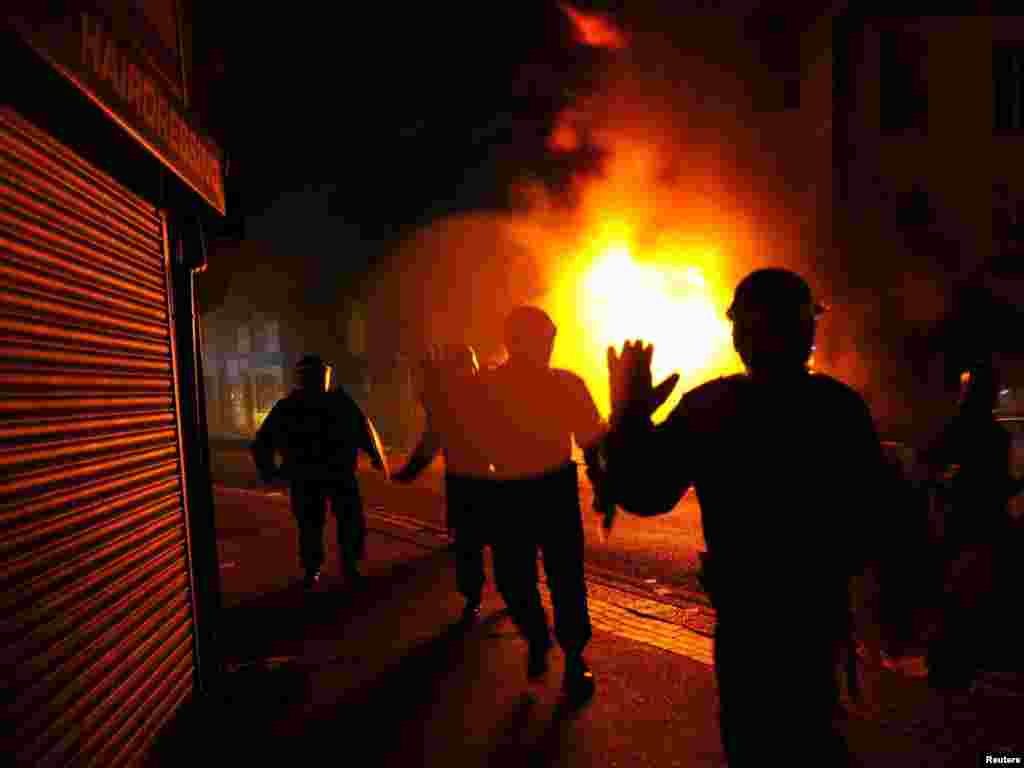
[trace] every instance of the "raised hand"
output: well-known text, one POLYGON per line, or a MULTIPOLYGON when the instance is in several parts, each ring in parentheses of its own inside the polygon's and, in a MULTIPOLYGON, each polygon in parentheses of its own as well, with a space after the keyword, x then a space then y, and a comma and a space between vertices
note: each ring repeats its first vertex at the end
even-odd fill
POLYGON ((620 423, 624 420, 640 419, 647 420, 667 400, 679 379, 679 374, 673 373, 657 386, 653 385, 651 366, 654 345, 645 345, 642 340, 624 342, 621 354, 617 354, 614 347, 609 347, 607 355, 613 422, 620 423))

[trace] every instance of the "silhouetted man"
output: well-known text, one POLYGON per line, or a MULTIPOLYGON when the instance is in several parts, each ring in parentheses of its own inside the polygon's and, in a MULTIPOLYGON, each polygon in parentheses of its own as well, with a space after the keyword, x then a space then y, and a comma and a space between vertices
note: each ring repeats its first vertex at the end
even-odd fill
POLYGON ((271 483, 279 479, 289 480, 291 508, 298 525, 301 564, 305 571, 305 586, 310 589, 319 581, 325 556, 323 536, 328 499, 337 524, 338 552, 346 575, 353 581, 361 579, 358 564, 365 554, 366 523, 356 473, 358 453, 360 449, 368 454, 374 467, 387 474, 387 466, 376 430, 351 397, 341 389, 329 390, 330 368, 316 355, 302 357, 297 366, 297 387, 290 395, 276 403, 259 430, 251 448, 256 465, 264 482, 271 483), (273 457, 279 452, 284 462, 278 468, 273 457))
POLYGON ((584 550, 577 468, 571 457, 573 436, 583 450, 589 472, 596 483, 595 492, 601 494, 597 449, 606 428, 582 379, 574 373, 549 367, 557 328, 546 313, 535 307, 522 306, 512 311, 504 324, 508 361, 483 377, 488 414, 487 456, 494 469, 494 538, 492 544, 496 583, 512 617, 528 643, 528 677, 534 681, 544 676, 552 639, 538 589, 537 556, 541 551, 554 611, 554 633, 566 656, 563 686, 570 701, 581 704, 593 694, 594 678, 582 655, 591 635, 583 562, 584 550))
POLYGON ((456 581, 458 590, 467 599, 461 623, 469 625, 479 619, 482 590, 485 582, 484 563, 487 518, 486 497, 488 466, 476 436, 481 430, 479 366, 474 350, 468 344, 446 346, 443 356, 433 355, 424 362, 425 381, 423 402, 427 418, 425 430, 406 466, 392 476, 396 482, 411 483, 441 452, 444 456, 447 528, 455 534, 456 581))
POLYGON ((606 459, 612 498, 628 511, 645 516, 669 513, 691 486, 696 487, 708 555, 703 578, 716 611, 715 666, 719 689, 721 735, 730 768, 774 764, 844 765, 847 747, 832 721, 839 705, 838 664, 850 633, 849 581, 861 564, 872 503, 883 503, 868 497, 882 473, 883 455, 864 399, 840 381, 807 370, 819 311, 803 278, 784 269, 755 270, 738 284, 728 316, 733 321, 733 341, 748 372, 711 381, 688 392, 662 425, 652 426, 651 415, 667 398, 678 376, 652 388, 650 366, 652 347, 627 342, 620 356, 608 349, 613 409, 606 459))
POLYGON ((926 460, 933 476, 946 476, 947 502, 943 541, 943 587, 941 627, 928 652, 929 679, 935 687, 949 691, 968 690, 978 672, 984 632, 978 632, 984 621, 984 613, 999 581, 996 575, 1001 566, 1015 561, 1020 553, 1001 550, 1011 535, 1008 500, 1022 491, 1021 480, 1010 475, 1011 437, 994 415, 999 389, 997 375, 989 363, 973 365, 965 378, 959 411, 926 450, 926 460))

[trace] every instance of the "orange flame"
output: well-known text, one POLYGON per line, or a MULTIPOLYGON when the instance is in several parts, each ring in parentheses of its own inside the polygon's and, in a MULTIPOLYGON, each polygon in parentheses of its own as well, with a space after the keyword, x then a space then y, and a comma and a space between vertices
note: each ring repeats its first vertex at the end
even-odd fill
POLYGON ((574 125, 562 116, 560 116, 547 142, 549 149, 558 152, 571 152, 577 150, 580 145, 580 140, 578 132, 574 125))
POLYGON ((560 7, 572 23, 577 41, 588 46, 615 50, 624 48, 628 45, 625 34, 606 18, 596 14, 586 14, 566 4, 559 3, 560 7))
POLYGON ((559 327, 552 364, 573 370, 583 377, 603 413, 610 409, 606 360, 607 346, 619 348, 625 340, 639 338, 654 344, 653 373, 658 381, 673 372, 681 373, 680 385, 654 418, 663 418, 687 390, 715 376, 740 371, 743 367, 733 348, 730 327, 725 314, 739 264, 751 250, 745 219, 725 205, 709 176, 691 178, 685 189, 671 188, 658 181, 660 147, 615 136, 606 138, 612 154, 602 175, 579 179, 579 207, 568 222, 559 208, 536 208, 512 226, 511 236, 549 267, 547 290, 536 302, 548 311, 559 327))

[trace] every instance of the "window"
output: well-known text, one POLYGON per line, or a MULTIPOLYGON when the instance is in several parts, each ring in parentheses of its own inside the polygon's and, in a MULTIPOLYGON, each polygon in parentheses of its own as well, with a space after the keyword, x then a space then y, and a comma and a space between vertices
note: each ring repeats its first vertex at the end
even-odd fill
POLYGON ((996 44, 993 49, 994 129, 995 133, 1012 134, 1024 132, 1024 60, 1024 45, 1016 44, 996 44))
POLYGON ((777 14, 756 13, 744 23, 743 36, 750 41, 756 41, 757 51, 757 71, 754 87, 754 111, 759 112, 780 112, 800 109, 800 92, 802 75, 800 54, 801 42, 801 30, 777 14))
POLYGON ((1002 182, 993 183, 992 218, 993 256, 992 270, 997 276, 1018 277, 1024 272, 1024 246, 1024 197, 1014 192, 1009 184, 1002 182))
POLYGON ((269 320, 265 326, 265 352, 270 353, 280 353, 281 349, 280 342, 280 329, 278 320, 269 320))
POLYGON ((204 366, 208 367, 214 364, 217 359, 217 346, 215 334, 209 331, 204 329, 202 340, 202 350, 204 366))
POLYGON ((250 330, 248 326, 243 325, 238 328, 237 335, 237 352, 240 354, 249 354, 251 351, 251 343, 250 330))
POLYGON ((927 132, 928 96, 925 68, 927 50, 926 43, 913 29, 907 28, 881 30, 880 38, 880 131, 886 135, 902 135, 909 132, 923 134, 927 132))

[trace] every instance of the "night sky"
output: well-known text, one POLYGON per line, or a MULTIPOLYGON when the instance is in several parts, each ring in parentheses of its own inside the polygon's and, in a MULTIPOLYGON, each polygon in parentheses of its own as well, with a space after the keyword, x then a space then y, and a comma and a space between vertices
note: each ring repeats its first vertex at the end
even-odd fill
POLYGON ((195 22, 197 70, 215 73, 204 93, 197 92, 197 107, 209 117, 210 129, 228 149, 230 166, 228 184, 233 213, 258 214, 280 191, 310 182, 336 182, 340 188, 331 205, 360 221, 367 237, 380 237, 451 209, 501 204, 502 169, 543 168, 544 140, 553 118, 586 74, 585 51, 573 46, 567 22, 555 3, 521 3, 501 16, 489 3, 446 10, 441 3, 408 11, 405 5, 363 6, 356 14, 302 15, 199 16, 195 22))
MULTIPOLYGON (((214 245, 203 291, 213 304, 226 291, 238 239, 253 236, 253 224, 285 194, 319 184, 331 215, 345 220, 346 233, 361 246, 347 249, 346 265, 327 265, 327 271, 344 269, 355 284, 398 241, 433 221, 455 213, 506 208, 514 181, 536 179, 557 192, 573 174, 597 162, 588 149, 558 157, 545 146, 557 114, 595 86, 609 52, 579 45, 558 2, 541 0, 514 4, 359 4, 352 12, 314 10, 290 14, 260 10, 231 15, 217 4, 196 3, 193 28, 194 108, 227 154, 227 218, 209 220, 208 229, 214 245)), ((771 57, 794 46, 763 43, 787 39, 777 31, 798 27, 805 19, 791 12, 784 18, 751 2, 713 3, 694 2, 692 12, 708 5, 740 33, 761 41, 756 49, 771 57)), ((583 11, 602 13, 620 25, 684 31, 689 21, 680 3, 642 0, 628 4, 601 0, 573 4, 583 11)), ((708 49, 727 66, 736 66, 753 52, 738 37, 708 49)), ((312 263, 308 275, 322 275, 325 265, 312 263)), ((276 239, 289 241, 295 235, 281 231, 276 239)), ((305 226, 299 215, 293 227, 305 226)))

